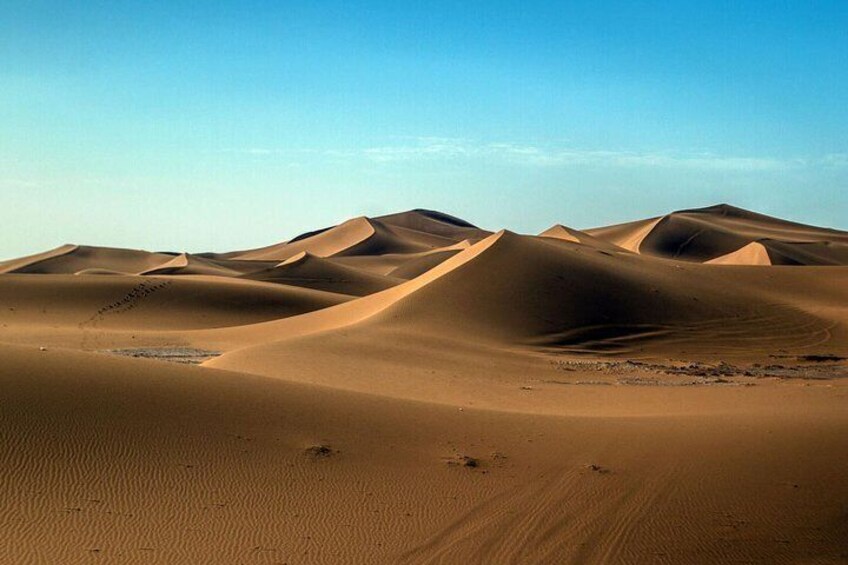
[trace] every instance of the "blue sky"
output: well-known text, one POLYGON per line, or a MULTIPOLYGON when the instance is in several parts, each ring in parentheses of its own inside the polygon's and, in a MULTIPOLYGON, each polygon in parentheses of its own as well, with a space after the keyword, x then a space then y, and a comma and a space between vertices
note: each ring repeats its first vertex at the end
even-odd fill
POLYGON ((168 250, 223 250, 263 245, 351 217, 422 207, 444 210, 483 226, 535 233, 556 222, 582 228, 662 214, 673 210, 725 202, 808 223, 848 228, 848 3, 838 2, 625 2, 183 2, 5 1, 0 6, 0 204, 3 214, 0 258, 35 252, 67 242, 168 250))

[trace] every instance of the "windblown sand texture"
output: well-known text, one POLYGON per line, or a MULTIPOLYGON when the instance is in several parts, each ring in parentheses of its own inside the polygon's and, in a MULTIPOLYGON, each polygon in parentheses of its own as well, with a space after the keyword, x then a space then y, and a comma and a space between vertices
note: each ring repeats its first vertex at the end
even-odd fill
POLYGON ((536 236, 484 230, 446 214, 424 210, 352 220, 266 247, 223 253, 154 252, 72 245, 0 263, 0 533, 0 563, 846 563, 848 554, 848 233, 794 223, 721 204, 625 224, 581 231, 558 224, 536 236))

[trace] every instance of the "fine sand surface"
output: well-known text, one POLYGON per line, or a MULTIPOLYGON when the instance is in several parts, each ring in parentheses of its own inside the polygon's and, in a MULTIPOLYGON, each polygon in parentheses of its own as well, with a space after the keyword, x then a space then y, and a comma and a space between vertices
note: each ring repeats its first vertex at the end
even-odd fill
POLYGON ((0 264, 0 533, 0 563, 848 563, 848 233, 785 221, 722 205, 584 232, 558 224, 538 236, 483 230, 455 217, 424 210, 353 220, 255 250, 197 254, 109 249, 74 244, 0 264))

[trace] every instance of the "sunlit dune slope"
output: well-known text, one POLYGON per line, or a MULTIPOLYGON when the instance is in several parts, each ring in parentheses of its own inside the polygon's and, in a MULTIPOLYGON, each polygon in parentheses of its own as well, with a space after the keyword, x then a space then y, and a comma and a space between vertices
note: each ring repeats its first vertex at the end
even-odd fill
POLYGON ((85 330, 97 328, 152 330, 202 328, 240 325, 281 318, 335 305, 350 300, 349 296, 295 287, 234 280, 220 277, 169 277, 42 275, 2 275, 0 279, 0 322, 10 327, 39 325, 46 328, 70 326, 85 330))
MULTIPOLYGON (((741 250, 752 243, 757 243, 765 247, 770 263, 778 265, 848 265, 848 234, 837 230, 822 228, 791 222, 723 204, 705 208, 675 212, 660 218, 589 230, 589 234, 634 251, 644 254, 689 261, 703 262, 713 260, 741 250)), ((733 261, 750 260, 762 265, 762 254, 741 253, 733 256, 733 261)))
POLYGON ((576 243, 588 246, 593 248, 610 252, 616 252, 629 251, 621 247, 605 240, 592 236, 585 232, 564 226, 560 224, 556 224, 538 235, 542 237, 576 243))
POLYGON ((462 240, 472 238, 477 240, 489 234, 461 220, 437 212, 421 211, 412 211, 378 218, 359 217, 330 228, 308 233, 286 242, 259 249, 229 254, 229 258, 245 260, 268 260, 283 261, 302 252, 306 252, 319 257, 378 255, 421 252, 435 248, 449 246, 462 240))
POLYGON ((138 250, 88 246, 66 245, 54 250, 24 258, 0 264, 0 272, 7 272, 33 274, 72 274, 90 269, 104 269, 127 274, 133 274, 148 270, 169 262, 175 258, 171 255, 138 250))
POLYGON ((168 262, 148 270, 142 272, 141 275, 202 275, 227 276, 237 276, 240 272, 223 266, 215 262, 211 261, 185 253, 181 253, 168 262))
POLYGON ((245 275, 242 278, 266 282, 280 283, 357 296, 362 296, 384 290, 403 282, 402 280, 357 269, 312 255, 306 252, 302 252, 278 264, 273 267, 245 275))

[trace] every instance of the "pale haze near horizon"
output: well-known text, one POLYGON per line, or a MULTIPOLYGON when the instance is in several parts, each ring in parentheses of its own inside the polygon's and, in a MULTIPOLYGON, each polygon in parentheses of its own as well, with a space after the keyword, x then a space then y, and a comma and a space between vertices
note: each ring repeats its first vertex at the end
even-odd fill
POLYGON ((743 7, 724 2, 648 4, 587 2, 556 9, 543 3, 432 3, 425 9, 378 2, 322 3, 320 7, 259 2, 225 2, 201 6, 182 2, 70 6, 62 2, 12 2, 0 6, 0 200, 4 213, 0 258, 10 258, 70 243, 178 251, 222 251, 270 244, 359 215, 376 215, 420 207, 447 212, 486 228, 536 233, 558 222, 582 229, 723 202, 796 221, 844 229, 848 226, 848 108, 844 101, 848 78, 848 7, 841 2, 743 7))

